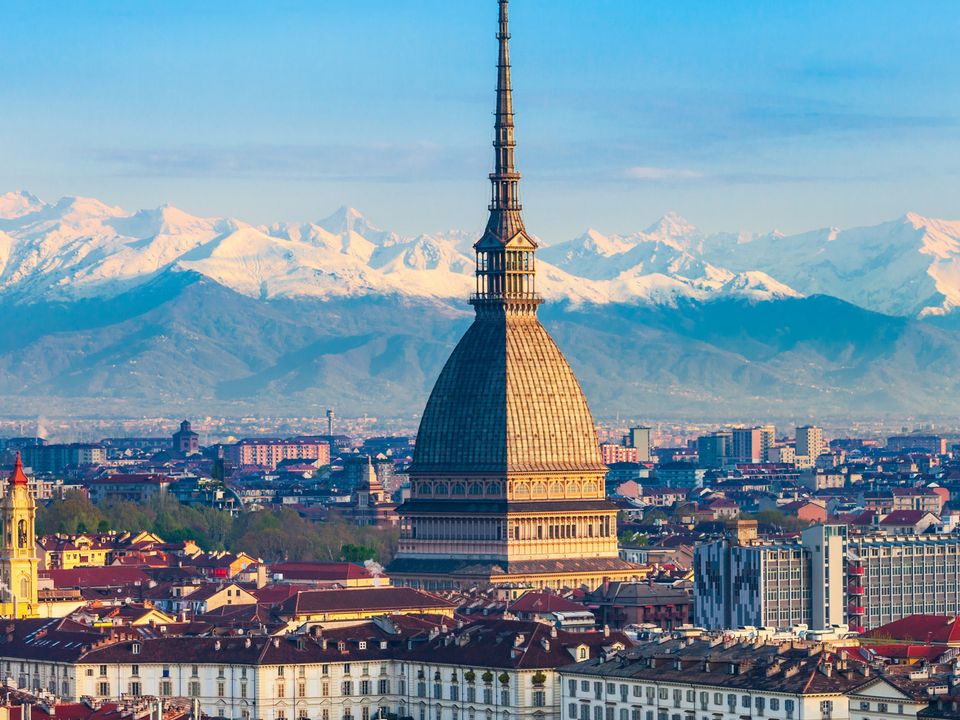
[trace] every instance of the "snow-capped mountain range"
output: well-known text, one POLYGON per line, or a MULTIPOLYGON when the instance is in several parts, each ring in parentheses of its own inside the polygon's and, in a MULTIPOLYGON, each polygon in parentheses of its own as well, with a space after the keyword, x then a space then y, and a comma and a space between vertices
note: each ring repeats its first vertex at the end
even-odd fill
MULTIPOLYGON (((91 411, 126 416, 154 412, 246 414, 272 412, 297 416, 335 405, 344 415, 369 413, 408 417, 422 407, 443 362, 471 319, 465 298, 473 287, 473 232, 455 231, 411 237, 379 229, 346 207, 319 221, 255 226, 237 219, 196 217, 169 205, 133 213, 90 198, 65 198, 51 204, 19 191, 0 196, 0 315, 9 320, 0 336, 0 404, 14 414, 76 415, 91 411)), ((960 402, 960 381, 955 372, 960 340, 960 224, 911 215, 876 226, 785 235, 707 234, 673 214, 640 232, 612 236, 592 229, 566 243, 543 243, 538 256, 540 289, 547 298, 567 300, 543 305, 540 316, 572 364, 597 415, 730 418, 732 407, 745 415, 809 420, 832 415, 947 414, 960 402)))
MULTIPOLYGON (((0 195, 0 294, 20 302, 116 296, 167 271, 192 271, 245 296, 256 298, 337 298, 370 295, 394 295, 441 300, 463 299, 473 287, 473 233, 457 231, 408 237, 379 229, 350 207, 315 222, 255 226, 237 219, 197 217, 169 205, 133 213, 91 198, 69 197, 50 204, 22 191, 0 195)), ((684 219, 670 213, 645 230, 625 235, 605 235, 592 228, 573 240, 541 247, 538 271, 539 290, 549 299, 566 299, 579 306, 618 303, 674 304, 680 299, 703 301, 724 298, 767 300, 827 294, 882 313, 917 316, 947 314, 960 304, 960 223, 909 215, 876 226, 843 230, 832 228, 795 235, 704 234, 684 219)))

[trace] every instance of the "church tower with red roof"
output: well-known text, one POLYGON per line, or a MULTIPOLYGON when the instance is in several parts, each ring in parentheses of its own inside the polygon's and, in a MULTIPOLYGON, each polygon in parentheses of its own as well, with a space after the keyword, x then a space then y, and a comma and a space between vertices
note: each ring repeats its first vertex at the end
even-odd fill
POLYGON ((35 528, 36 503, 30 492, 28 479, 24 472, 21 458, 18 451, 13 472, 9 478, 4 496, 0 501, 0 616, 11 618, 37 617, 38 612, 38 563, 35 528))

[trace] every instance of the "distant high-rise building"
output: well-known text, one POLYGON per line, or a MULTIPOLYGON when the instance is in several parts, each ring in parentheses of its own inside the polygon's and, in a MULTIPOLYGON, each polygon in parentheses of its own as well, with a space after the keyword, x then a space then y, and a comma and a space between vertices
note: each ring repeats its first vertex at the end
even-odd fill
POLYGON ((775 426, 770 424, 759 426, 760 436, 760 462, 765 462, 769 450, 775 446, 776 442, 776 431, 775 426))
POLYGON ((732 441, 733 436, 731 432, 723 431, 699 437, 697 441, 697 449, 700 467, 709 468, 720 468, 728 462, 733 454, 732 441))
POLYGON ((639 426, 630 428, 626 440, 626 446, 637 449, 637 462, 646 462, 651 459, 652 435, 652 429, 649 427, 639 426))
POLYGON ((732 430, 732 461, 736 463, 753 464, 762 462, 765 457, 764 448, 764 434, 759 426, 751 428, 736 428, 732 430))
POLYGON ((100 445, 76 443, 77 444, 58 444, 27 446, 22 448, 23 462, 35 473, 58 473, 68 468, 103 464, 106 460, 106 449, 100 445))
POLYGON ((324 440, 306 437, 308 438, 274 439, 261 438, 255 439, 244 439, 234 444, 224 446, 223 453, 224 461, 234 467, 252 466, 274 470, 282 462, 290 460, 301 460, 320 465, 330 464, 330 444, 324 440))
POLYGON ((933 435, 910 434, 906 435, 892 436, 887 439, 886 448, 890 452, 923 451, 936 454, 945 454, 947 443, 945 439, 939 436, 933 435))
POLYGON ((638 449, 618 444, 607 443, 600 446, 603 463, 608 467, 617 463, 634 463, 638 462, 638 449))
POLYGON ((813 462, 824 452, 826 447, 824 441, 822 428, 817 426, 807 425, 796 428, 795 435, 796 444, 794 449, 797 456, 809 458, 813 462))

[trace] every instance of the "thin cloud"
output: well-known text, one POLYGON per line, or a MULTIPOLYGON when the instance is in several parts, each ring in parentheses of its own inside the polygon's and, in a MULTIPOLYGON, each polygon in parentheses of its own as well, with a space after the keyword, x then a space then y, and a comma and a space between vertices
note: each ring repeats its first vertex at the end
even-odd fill
POLYGON ((627 167, 623 172, 623 176, 630 179, 655 181, 668 180, 672 181, 679 180, 696 180, 704 178, 704 174, 696 170, 642 166, 627 167))
POLYGON ((165 148, 103 148, 93 151, 93 159, 109 167, 118 175, 134 177, 221 178, 244 177, 269 177, 296 180, 391 182, 415 179, 445 179, 462 176, 477 163, 474 152, 426 143, 413 143, 408 145, 390 144, 348 145, 253 144, 233 146, 189 145, 165 148))

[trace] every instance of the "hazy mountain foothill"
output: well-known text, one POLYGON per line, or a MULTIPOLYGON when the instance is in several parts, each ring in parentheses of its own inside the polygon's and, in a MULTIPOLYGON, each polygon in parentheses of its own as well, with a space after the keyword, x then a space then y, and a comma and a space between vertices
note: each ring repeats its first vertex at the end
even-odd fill
MULTIPOLYGON (((0 339, 0 396, 10 415, 142 415, 146 413, 318 414, 330 404, 346 415, 412 416, 420 411, 442 364, 473 316, 466 299, 473 286, 473 233, 456 231, 408 237, 378 229, 355 210, 345 208, 318 222, 254 226, 235 219, 196 217, 170 206, 132 213, 89 198, 65 198, 50 205, 23 191, 0 195, 0 311, 5 319, 0 339)), ((569 359, 597 415, 721 417, 731 410, 803 416, 952 415, 960 397, 956 370, 960 353, 960 223, 909 215, 871 227, 817 230, 797 235, 706 234, 674 214, 641 232, 610 236, 591 229, 570 241, 544 244, 538 255, 538 285, 547 300, 539 315, 569 359)))

